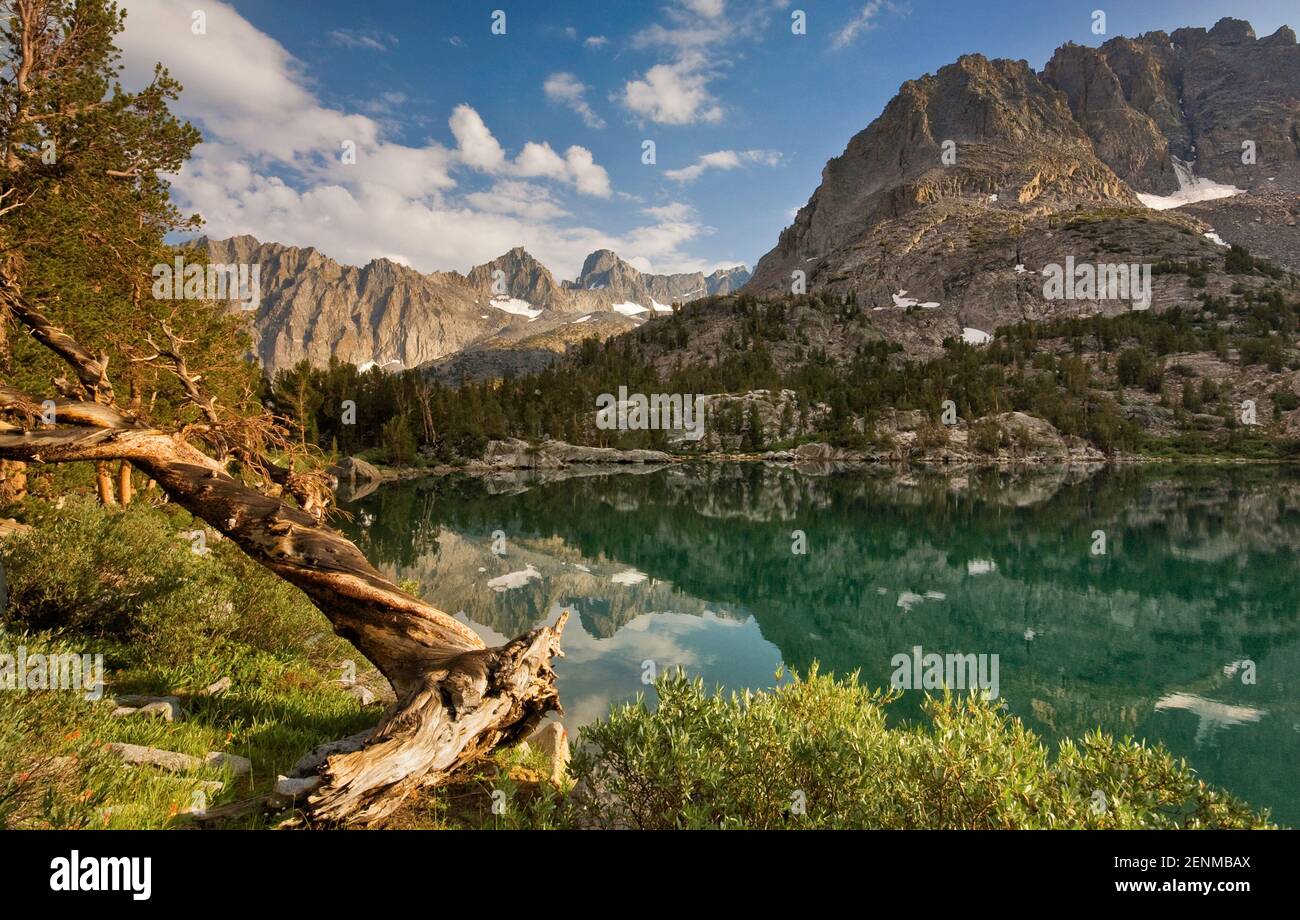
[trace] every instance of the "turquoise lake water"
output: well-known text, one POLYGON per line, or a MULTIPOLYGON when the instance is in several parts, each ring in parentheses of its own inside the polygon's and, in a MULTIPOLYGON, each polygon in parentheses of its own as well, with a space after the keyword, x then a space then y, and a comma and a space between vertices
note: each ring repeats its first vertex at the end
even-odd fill
MULTIPOLYGON (((570 731, 647 690, 646 678, 674 666, 730 689, 771 687, 779 666, 852 672, 873 685, 889 685, 900 653, 974 654, 997 664, 997 692, 1014 714, 1049 740, 1095 728, 1163 743, 1207 779, 1272 812, 1280 823, 1300 826, 1300 471, 1271 467, 1042 469, 941 475, 883 469, 801 470, 756 464, 701 464, 634 472, 430 478, 383 486, 350 504, 349 534, 387 574, 419 582, 421 594, 496 643, 572 611, 556 673, 570 731)), ((909 691, 893 708, 901 719, 918 717, 921 691, 909 691)))

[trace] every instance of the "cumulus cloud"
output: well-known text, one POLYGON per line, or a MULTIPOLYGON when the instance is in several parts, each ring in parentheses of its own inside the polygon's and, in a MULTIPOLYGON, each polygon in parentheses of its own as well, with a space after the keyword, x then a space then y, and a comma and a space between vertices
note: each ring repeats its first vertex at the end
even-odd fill
POLYGON ((674 202, 660 206, 650 206, 642 209, 642 213, 661 221, 682 221, 694 216, 694 210, 690 205, 680 202, 674 202))
POLYGON ((566 106, 581 116, 585 124, 594 129, 604 129, 605 123, 591 108, 585 99, 586 87, 573 73, 558 72, 550 75, 544 83, 544 92, 549 100, 566 106))
POLYGON ((608 37, 601 35, 588 36, 584 41, 584 46, 592 48, 598 48, 603 47, 608 44, 608 37))
POLYGON ((662 124, 680 125, 721 122, 724 116, 723 106, 709 88, 728 64, 727 55, 743 40, 760 40, 769 30, 773 12, 787 5, 787 0, 748 0, 743 4, 728 10, 725 0, 677 0, 663 9, 663 20, 635 32, 630 41, 631 48, 642 50, 660 50, 666 58, 639 75, 629 79, 615 98, 637 116, 662 124))
POLYGON ((505 152, 484 122, 478 112, 466 104, 460 104, 454 109, 448 124, 457 142, 460 161, 469 166, 490 173, 502 172, 506 164, 505 152))
POLYGON ((747 165, 776 166, 781 160, 782 156, 778 151, 762 150, 720 150, 700 156, 694 164, 674 170, 667 170, 664 174, 667 178, 680 183, 692 183, 709 170, 727 171, 747 165))
POLYGON ((674 125, 686 125, 698 123, 719 123, 723 117, 723 110, 707 87, 715 75, 705 55, 695 52, 686 52, 675 62, 654 65, 640 78, 627 81, 622 94, 622 102, 628 110, 653 122, 674 125))
POLYGON ((488 190, 465 195, 466 203, 478 210, 498 214, 511 214, 535 220, 549 220, 569 216, 569 212, 555 201, 549 189, 538 184, 517 180, 503 180, 496 183, 488 190))
POLYGON ((683 4, 686 8, 703 17, 711 19, 721 16, 725 7, 725 0, 683 0, 683 4))
MULTIPOLYGON (((313 246, 335 259, 357 265, 384 256, 425 271, 469 268, 521 244, 563 276, 574 277, 587 252, 606 247, 679 271, 696 262, 681 247, 710 231, 690 220, 658 221, 615 234, 576 225, 553 189, 599 199, 613 199, 610 177, 588 149, 575 145, 557 150, 544 140, 528 141, 512 157, 472 105, 458 105, 448 117, 450 144, 429 140, 417 147, 391 140, 384 122, 322 103, 311 89, 300 62, 220 0, 206 2, 207 35, 191 34, 189 9, 167 0, 125 0, 128 26, 119 39, 123 52, 124 82, 134 87, 148 83, 155 62, 162 61, 185 86, 175 110, 201 126, 205 139, 173 182, 173 197, 184 212, 197 211, 206 221, 205 233, 217 238, 243 233, 289 245, 313 246), (344 162, 349 148, 355 149, 355 163, 344 162)), ((394 105, 404 100, 393 94, 382 100, 394 105)))

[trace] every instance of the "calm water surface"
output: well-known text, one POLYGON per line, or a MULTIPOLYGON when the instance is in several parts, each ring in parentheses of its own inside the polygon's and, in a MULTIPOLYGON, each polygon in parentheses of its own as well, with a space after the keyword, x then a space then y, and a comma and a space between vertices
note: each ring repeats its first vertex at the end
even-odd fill
MULTIPOLYGON (((998 471, 945 476, 884 470, 827 471, 730 464, 561 477, 526 474, 428 479, 383 487, 348 504, 355 517, 347 528, 372 561, 395 578, 418 581, 422 595, 472 625, 492 645, 572 611, 556 671, 571 731, 645 690, 643 673, 679 666, 725 688, 769 687, 782 663, 803 671, 811 664, 888 686, 894 656, 921 645, 926 652, 999 655, 999 691, 1011 711, 1048 739, 1096 728, 1160 742, 1202 774, 1295 827, 1300 818, 1300 472, 1270 467, 998 471), (795 530, 806 533, 807 554, 791 552, 795 530), (1097 530, 1105 532, 1106 554, 1093 554, 1097 530)), ((894 707, 900 719, 916 717, 919 693, 909 693, 894 707)))

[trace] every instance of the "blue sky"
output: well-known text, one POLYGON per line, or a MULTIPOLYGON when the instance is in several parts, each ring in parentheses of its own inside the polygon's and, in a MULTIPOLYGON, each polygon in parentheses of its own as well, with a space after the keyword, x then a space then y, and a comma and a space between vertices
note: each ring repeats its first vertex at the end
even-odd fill
POLYGON ((123 0, 129 16, 123 43, 128 83, 140 83, 159 59, 187 86, 179 110, 204 129, 205 143, 174 185, 177 203, 203 214, 214 237, 244 232, 277 242, 316 246, 336 260, 358 264, 382 255, 426 271, 467 268, 522 243, 561 277, 574 277, 585 253, 607 245, 645 270, 682 271, 757 261, 816 187, 823 165, 876 116, 903 81, 937 69, 966 52, 1025 59, 1038 70, 1065 40, 1094 45, 1116 35, 1212 24, 1225 14, 1249 20, 1261 36, 1300 20, 1294 0, 1127 0, 1123 5, 1063 0, 660 0, 496 0, 492 2, 417 0, 237 0, 185 3, 168 0, 123 0), (1093 9, 1106 11, 1106 35, 1092 34, 1093 9), (806 14, 806 35, 792 34, 792 13, 806 14), (494 10, 505 12, 505 34, 492 34, 494 10), (646 140, 655 142, 656 163, 642 163, 646 140), (345 141, 356 145, 356 163, 343 163, 345 141), (195 7, 205 12, 201 31, 193 20, 195 7))

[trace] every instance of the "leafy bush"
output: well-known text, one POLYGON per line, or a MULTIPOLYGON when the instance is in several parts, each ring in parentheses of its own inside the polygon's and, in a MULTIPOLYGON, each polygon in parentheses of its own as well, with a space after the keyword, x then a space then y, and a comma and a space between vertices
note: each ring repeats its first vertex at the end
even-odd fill
POLYGON ((973 698, 929 698, 926 725, 887 726, 885 709, 894 696, 820 674, 814 669, 804 680, 797 677, 771 691, 724 697, 677 673, 658 680, 659 707, 652 711, 643 699, 613 710, 608 719, 586 727, 571 769, 578 782, 575 798, 579 824, 604 827, 675 828, 1239 828, 1268 826, 1267 817, 1196 779, 1190 768, 1158 748, 1093 733, 1076 742, 1063 742, 1054 759, 1039 738, 995 705, 973 698))
POLYGON ((9 604, 0 616, 0 624, 16 630, 94 637, 133 646, 154 662, 174 664, 208 658, 217 644, 243 641, 270 652, 297 650, 310 634, 322 631, 324 620, 300 592, 265 571, 227 541, 206 532, 206 554, 195 553, 196 542, 186 536, 202 526, 181 511, 159 511, 139 502, 124 510, 104 510, 90 499, 68 498, 62 508, 37 504, 29 518, 35 529, 4 541, 0 553, 9 581, 9 604))
POLYGON ((1006 441, 1006 435, 997 421, 987 417, 976 422, 970 428, 970 444, 976 450, 982 453, 992 455, 996 454, 1006 441))

